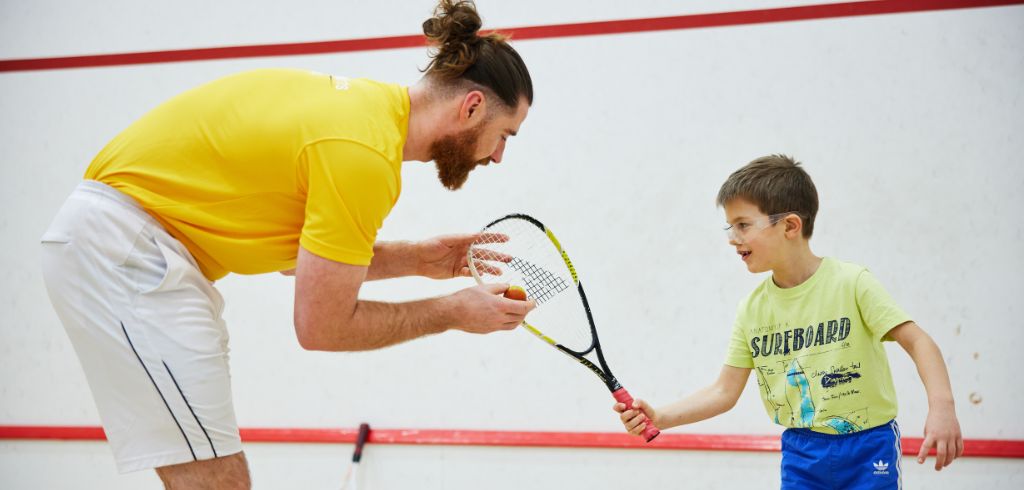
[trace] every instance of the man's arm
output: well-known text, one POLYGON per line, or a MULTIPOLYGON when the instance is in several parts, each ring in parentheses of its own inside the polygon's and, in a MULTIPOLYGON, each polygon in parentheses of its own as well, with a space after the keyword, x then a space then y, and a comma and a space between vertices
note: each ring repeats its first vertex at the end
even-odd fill
MULTIPOLYGON (((372 261, 366 272, 366 281, 418 275, 438 279, 470 276, 466 254, 470 245, 478 238, 480 234, 456 234, 441 236, 418 242, 402 241, 385 242, 381 241, 375 243, 373 248, 374 254, 372 261)), ((295 276, 295 269, 280 271, 284 276, 295 276)))
MULTIPOLYGON (((714 383, 675 402, 654 410, 644 400, 637 400, 636 403, 659 429, 667 429, 708 419, 723 413, 735 406, 747 382, 751 369, 723 365, 720 375, 714 383)), ((613 408, 620 413, 620 417, 629 432, 639 435, 644 428, 640 426, 642 419, 636 410, 618 403, 613 408)))
POLYGON ((913 322, 906 322, 890 330, 888 335, 900 344, 909 355, 915 364, 927 394, 929 409, 925 425, 925 437, 918 455, 918 464, 923 463, 932 447, 936 449, 935 471, 941 470, 963 454, 963 439, 957 418, 947 369, 939 348, 928 334, 913 322))
POLYGON ((532 301, 515 301, 500 297, 506 288, 501 285, 480 286, 464 289, 448 296, 404 303, 389 303, 358 300, 358 292, 367 275, 367 267, 341 263, 320 257, 300 247, 296 270, 294 321, 297 337, 303 348, 310 350, 341 351, 371 350, 451 329, 456 329, 474 333, 487 333, 515 328, 535 305, 532 301))
POLYGON ((401 241, 383 242, 379 241, 374 244, 372 261, 366 272, 366 280, 374 280, 417 275, 417 242, 401 241))
POLYGON ((480 234, 455 234, 440 236, 417 242, 402 241, 386 242, 378 242, 374 244, 374 256, 366 274, 366 280, 374 280, 417 275, 437 279, 444 279, 469 276, 467 252, 471 244, 478 238, 480 234))

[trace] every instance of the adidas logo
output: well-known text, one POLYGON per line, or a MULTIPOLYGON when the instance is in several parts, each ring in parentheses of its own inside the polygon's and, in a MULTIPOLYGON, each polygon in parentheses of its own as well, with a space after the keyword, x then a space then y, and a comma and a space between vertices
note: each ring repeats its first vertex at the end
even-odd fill
POLYGON ((874 474, 877 475, 887 475, 889 474, 888 470, 889 464, 881 460, 873 463, 875 469, 874 474))

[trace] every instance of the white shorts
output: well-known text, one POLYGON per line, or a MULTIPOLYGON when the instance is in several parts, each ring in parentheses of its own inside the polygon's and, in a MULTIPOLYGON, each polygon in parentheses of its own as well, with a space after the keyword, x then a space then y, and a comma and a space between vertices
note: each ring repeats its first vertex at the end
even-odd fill
POLYGON ((230 455, 242 450, 232 402, 228 361, 228 336, 222 316, 224 299, 201 273, 191 253, 131 198, 102 183, 86 180, 73 191, 41 239, 44 278, 50 299, 76 351, 94 397, 103 426, 121 473, 230 455))

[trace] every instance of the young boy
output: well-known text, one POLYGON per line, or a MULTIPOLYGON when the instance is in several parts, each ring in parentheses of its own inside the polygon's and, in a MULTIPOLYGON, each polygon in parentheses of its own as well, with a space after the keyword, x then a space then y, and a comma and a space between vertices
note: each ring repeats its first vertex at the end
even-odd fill
POLYGON ((927 392, 929 409, 918 463, 923 463, 931 447, 936 449, 935 470, 940 470, 962 454, 963 444, 945 364, 937 345, 890 297, 871 273, 861 266, 813 254, 809 246, 818 207, 817 190, 807 173, 790 157, 775 155, 759 158, 733 173, 720 188, 716 203, 725 209, 728 240, 751 273, 773 273, 740 304, 722 372, 714 383, 674 403, 655 409, 639 398, 630 408, 620 403, 614 406, 628 432, 638 436, 645 427, 638 410, 642 410, 657 428, 665 429, 704 420, 725 412, 736 404, 751 371, 755 370, 763 402, 772 421, 788 428, 782 435, 781 488, 900 488, 900 446, 896 394, 882 341, 895 340, 912 357, 927 392))

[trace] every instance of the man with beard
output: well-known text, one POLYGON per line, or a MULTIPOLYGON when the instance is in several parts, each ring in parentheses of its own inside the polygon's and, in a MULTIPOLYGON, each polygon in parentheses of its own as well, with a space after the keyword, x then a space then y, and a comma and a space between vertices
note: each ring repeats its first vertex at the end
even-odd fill
POLYGON ((352 351, 376 349, 452 329, 483 334, 517 327, 534 303, 503 299, 504 286, 474 286, 444 297, 401 303, 362 301, 357 296, 363 281, 413 275, 442 279, 469 275, 465 254, 475 235, 448 235, 420 242, 376 242, 376 234, 399 196, 402 161, 435 161, 443 186, 458 190, 475 166, 501 161, 507 138, 516 134, 533 100, 532 83, 523 61, 499 34, 479 35, 481 20, 472 2, 443 0, 422 28, 436 50, 422 80, 412 87, 294 70, 259 70, 226 77, 183 93, 144 115, 101 150, 42 238, 43 273, 50 297, 82 363, 120 472, 155 468, 167 488, 248 488, 250 484, 231 399, 223 300, 212 282, 230 273, 255 274, 278 271, 295 275, 294 328, 301 347, 311 350, 352 351))

